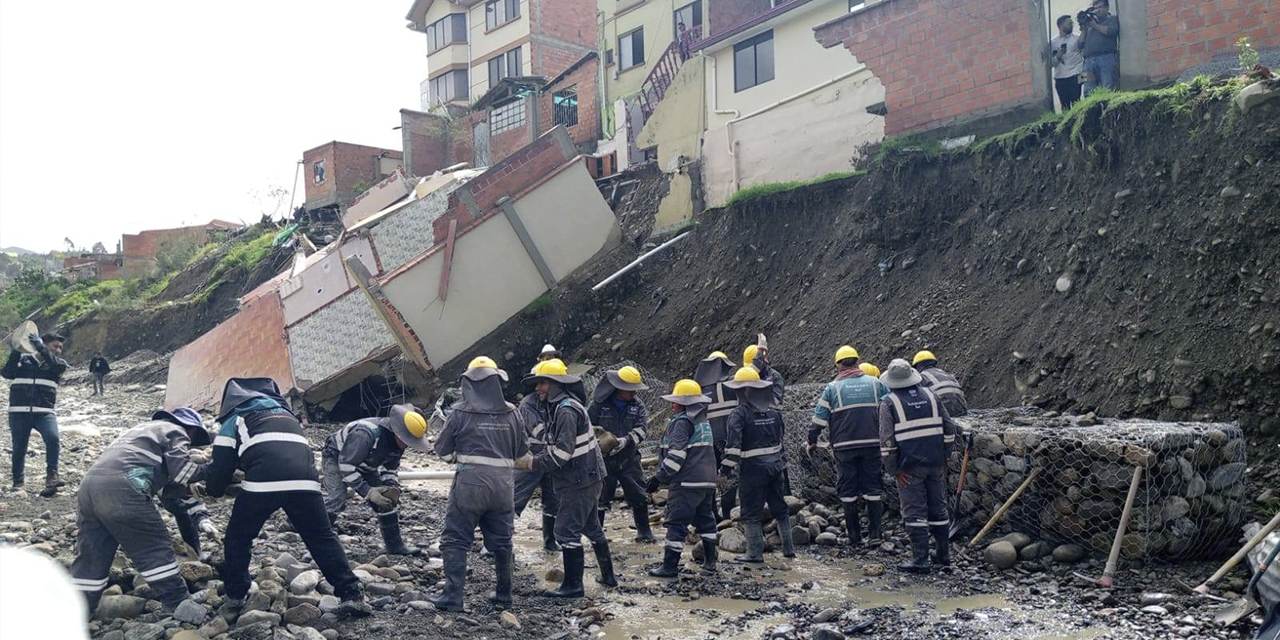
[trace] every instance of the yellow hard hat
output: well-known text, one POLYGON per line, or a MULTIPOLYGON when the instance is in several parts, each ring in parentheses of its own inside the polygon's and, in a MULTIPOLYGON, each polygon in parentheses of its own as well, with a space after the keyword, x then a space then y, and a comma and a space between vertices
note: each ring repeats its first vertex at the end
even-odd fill
POLYGON ((867 362, 863 362, 858 365, 865 375, 878 378, 882 373, 879 368, 873 364, 867 362))
POLYGON ((473 359, 468 365, 468 369, 485 368, 498 369, 496 362, 492 359, 486 356, 480 356, 473 359))
POLYGON ((643 381, 641 375, 638 369, 632 366, 624 366, 618 370, 618 377, 624 382, 632 384, 639 384, 643 381))
POLYGON ((719 358, 727 360, 727 356, 724 352, 720 351, 713 351, 708 357, 707 359, 714 359, 719 358))
POLYGON ((696 381, 689 379, 683 379, 676 382, 671 395, 678 396, 697 396, 702 394, 702 388, 696 381))
POLYGON ((856 349, 848 345, 844 345, 839 347, 835 355, 834 360, 837 364, 846 359, 856 359, 860 357, 856 349))
POLYGON ((921 350, 913 356, 912 364, 913 366, 925 361, 936 361, 937 359, 935 355, 931 351, 925 350, 921 350))
POLYGON ((539 363, 534 370, 536 375, 568 375, 567 367, 563 361, 557 358, 553 358, 539 363))
POLYGON ((743 366, 752 364, 757 356, 758 350, 758 346, 753 344, 746 347, 743 353, 743 366))
POLYGON ((734 382, 755 381, 760 381, 761 379, 759 373, 754 367, 745 366, 738 369, 733 378, 734 382))
POLYGON ((425 435, 427 428, 427 422, 421 414, 415 411, 410 411, 405 413, 404 418, 404 424, 410 434, 417 438, 421 438, 425 435))

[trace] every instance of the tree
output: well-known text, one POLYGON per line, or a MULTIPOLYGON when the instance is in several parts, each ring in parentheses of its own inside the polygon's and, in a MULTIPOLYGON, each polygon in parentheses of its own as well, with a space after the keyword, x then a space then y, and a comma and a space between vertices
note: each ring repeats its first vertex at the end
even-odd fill
POLYGON ((102 242, 98 242, 93 245, 92 249, 92 253, 97 254, 105 254, 108 252, 102 242))

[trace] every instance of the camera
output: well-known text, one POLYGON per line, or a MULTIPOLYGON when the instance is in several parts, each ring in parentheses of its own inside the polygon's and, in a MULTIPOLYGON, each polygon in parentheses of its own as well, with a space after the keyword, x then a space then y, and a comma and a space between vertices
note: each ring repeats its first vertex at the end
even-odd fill
POLYGON ((1097 20, 1097 15, 1095 10, 1091 7, 1077 13, 1077 21, 1082 27, 1097 20))

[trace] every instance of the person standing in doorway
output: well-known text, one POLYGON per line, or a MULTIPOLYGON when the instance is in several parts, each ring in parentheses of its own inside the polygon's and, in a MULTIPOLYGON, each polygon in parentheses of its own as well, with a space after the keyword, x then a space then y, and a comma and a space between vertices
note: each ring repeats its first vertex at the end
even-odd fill
POLYGON ((1080 77, 1084 67, 1084 58, 1080 50, 1079 38, 1074 32, 1074 22, 1070 16, 1064 15, 1057 19, 1059 34, 1051 40, 1050 48, 1055 88, 1063 111, 1069 110, 1075 102, 1079 100, 1081 94, 1080 77))
POLYGON ((1109 12, 1109 0, 1094 0, 1091 9, 1080 14, 1082 36, 1081 49, 1083 55, 1086 78, 1082 92, 1086 97, 1093 89, 1100 86, 1114 91, 1118 85, 1118 38, 1120 27, 1118 18, 1109 12))

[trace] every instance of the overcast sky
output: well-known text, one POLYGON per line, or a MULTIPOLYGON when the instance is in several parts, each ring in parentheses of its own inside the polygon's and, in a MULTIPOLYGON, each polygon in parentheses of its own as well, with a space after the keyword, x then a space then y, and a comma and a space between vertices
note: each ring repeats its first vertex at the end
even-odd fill
MULTIPOLYGON (((253 222, 274 206, 261 196, 275 187, 292 188, 296 163, 303 151, 334 139, 400 149, 399 108, 419 108, 418 87, 426 69, 424 37, 404 27, 410 0, 235 0, 214 2, 0 0, 0 245, 43 251, 62 248, 64 236, 86 248, 99 241, 113 251, 121 233, 202 223, 214 218, 253 222)), ((299 179, 297 203, 304 200, 299 179)))

